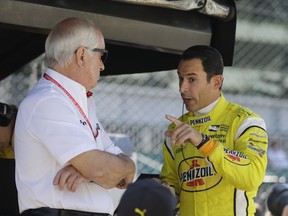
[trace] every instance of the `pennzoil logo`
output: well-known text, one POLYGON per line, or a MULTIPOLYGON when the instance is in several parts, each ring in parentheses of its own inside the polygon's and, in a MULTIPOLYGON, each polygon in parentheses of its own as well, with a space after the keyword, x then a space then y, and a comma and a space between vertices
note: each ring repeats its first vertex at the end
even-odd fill
POLYGON ((207 117, 202 117, 204 118, 190 120, 190 125, 195 125, 202 124, 208 122, 212 121, 211 120, 211 117, 209 116, 205 116, 207 117))
POLYGON ((182 182, 182 190, 189 192, 195 192, 204 190, 208 190, 216 185, 221 181, 221 177, 217 175, 216 174, 212 168, 203 157, 196 157, 194 158, 186 159, 181 162, 180 167, 182 170, 179 174, 181 182, 182 182))
POLYGON ((240 152, 234 150, 230 150, 226 148, 224 148, 224 151, 229 159, 231 160, 229 161, 236 162, 240 162, 241 160, 241 158, 246 159, 248 158, 240 152))

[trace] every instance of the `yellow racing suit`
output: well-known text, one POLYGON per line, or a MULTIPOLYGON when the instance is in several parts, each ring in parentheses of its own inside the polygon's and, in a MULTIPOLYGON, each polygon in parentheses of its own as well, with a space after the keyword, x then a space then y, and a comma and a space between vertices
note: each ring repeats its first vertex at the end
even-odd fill
POLYGON ((14 155, 14 134, 13 132, 11 140, 11 144, 7 147, 1 150, 0 151, 0 158, 10 159, 14 159, 15 158, 14 155))
MULTIPOLYGON (((173 146, 168 137, 163 145, 164 163, 160 174, 160 178, 169 185, 175 189, 175 193, 179 197, 180 209, 180 216, 252 216, 255 212, 255 208, 253 199, 256 195, 258 188, 264 179, 267 162, 267 155, 268 139, 264 120, 258 115, 250 110, 234 103, 228 102, 222 94, 219 100, 213 109, 205 115, 197 116, 190 112, 185 114, 178 119, 186 123, 201 133, 209 135, 210 140, 202 146, 199 150, 188 141, 185 142, 185 147, 177 146, 173 146)), ((172 123, 167 129, 172 130, 176 127, 172 123)))

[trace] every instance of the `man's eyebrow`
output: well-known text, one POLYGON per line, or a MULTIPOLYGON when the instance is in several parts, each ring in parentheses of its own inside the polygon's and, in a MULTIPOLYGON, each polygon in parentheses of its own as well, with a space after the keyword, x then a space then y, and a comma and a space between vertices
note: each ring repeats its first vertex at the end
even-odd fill
MULTIPOLYGON (((193 76, 197 76, 197 74, 193 72, 189 72, 185 74, 185 77, 193 76)), ((178 76, 184 77, 178 72, 177 71, 178 76)))

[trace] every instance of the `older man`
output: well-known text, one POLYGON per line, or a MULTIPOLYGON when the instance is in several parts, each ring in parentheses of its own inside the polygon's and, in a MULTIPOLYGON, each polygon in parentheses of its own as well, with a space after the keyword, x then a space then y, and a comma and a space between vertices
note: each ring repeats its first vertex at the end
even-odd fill
POLYGON ((104 63, 107 52, 103 35, 97 26, 87 20, 76 18, 69 18, 62 21, 52 28, 45 45, 45 59, 48 69, 29 94, 20 105, 16 122, 15 135, 16 181, 18 191, 20 211, 22 215, 47 215, 51 216, 56 215, 82 216, 87 215, 112 215, 114 210, 113 203, 108 190, 115 187, 120 188, 126 188, 128 184, 132 182, 135 172, 135 166, 132 160, 125 156, 119 148, 115 146, 103 129, 96 115, 95 104, 90 90, 95 87, 101 73, 104 69, 104 63))

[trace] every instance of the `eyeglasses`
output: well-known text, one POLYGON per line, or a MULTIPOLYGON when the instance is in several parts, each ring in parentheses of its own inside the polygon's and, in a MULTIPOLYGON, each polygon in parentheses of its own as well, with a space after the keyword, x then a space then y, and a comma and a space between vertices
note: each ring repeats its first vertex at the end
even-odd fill
POLYGON ((86 47, 84 48, 91 50, 89 51, 98 52, 102 53, 101 60, 103 64, 106 62, 108 55, 108 50, 104 49, 96 48, 92 48, 86 47))
MULTIPOLYGON (((89 50, 94 52, 98 52, 102 53, 101 58, 102 63, 104 64, 106 62, 108 55, 108 50, 105 49, 95 48, 83 47, 89 50)), ((76 53, 78 49, 78 48, 73 52, 76 53)))

